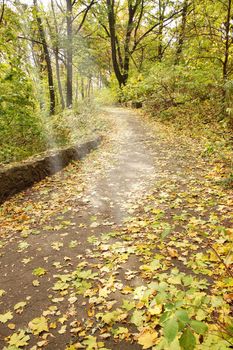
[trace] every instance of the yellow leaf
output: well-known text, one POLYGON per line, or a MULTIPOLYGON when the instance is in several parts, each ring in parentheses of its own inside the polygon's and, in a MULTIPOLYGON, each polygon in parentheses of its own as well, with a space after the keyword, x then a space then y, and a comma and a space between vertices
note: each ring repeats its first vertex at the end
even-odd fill
POLYGON ((32 281, 33 286, 37 287, 38 285, 39 287, 40 283, 38 280, 33 280, 33 283, 32 281))
POLYGON ((23 308, 25 307, 27 303, 25 302, 21 302, 17 303, 14 307, 14 311, 15 309, 16 313, 20 313, 19 314, 23 312, 23 308))
POLYGON ((12 312, 8 311, 8 312, 4 314, 0 314, 0 322, 2 323, 6 323, 7 321, 12 319, 13 317, 12 312))
POLYGON ((64 334, 66 331, 67 326, 65 325, 64 324, 58 332, 60 334, 64 334))
POLYGON ((7 325, 9 329, 14 330, 16 327, 17 326, 13 323, 10 323, 7 325))
POLYGON ((162 310, 162 305, 154 305, 154 306, 148 309, 149 313, 152 315, 157 315, 161 314, 162 310))
POLYGON ((56 322, 53 322, 49 324, 49 328, 54 329, 56 329, 57 325, 56 322))
POLYGON ((48 343, 48 341, 47 340, 43 340, 41 341, 40 341, 36 344, 40 347, 42 347, 47 345, 48 343))
POLYGON ((173 258, 178 257, 178 253, 175 249, 168 247, 167 250, 171 258, 172 257, 173 258))
POLYGON ((9 342, 9 345, 13 347, 14 346, 18 348, 19 347, 23 347, 27 345, 30 338, 29 336, 24 333, 26 332, 22 330, 18 333, 15 333, 11 335, 9 342))
POLYGON ((158 333, 154 330, 150 328, 144 328, 141 332, 137 338, 138 344, 142 345, 143 347, 143 349, 148 349, 155 345, 157 340, 158 333))
POLYGON ((40 317, 36 318, 29 322, 29 327, 34 335, 38 335, 42 332, 44 331, 48 331, 48 324, 46 318, 42 316, 43 317, 40 317))
POLYGON ((5 294, 7 293, 2 289, 0 289, 0 297, 1 297, 5 294))

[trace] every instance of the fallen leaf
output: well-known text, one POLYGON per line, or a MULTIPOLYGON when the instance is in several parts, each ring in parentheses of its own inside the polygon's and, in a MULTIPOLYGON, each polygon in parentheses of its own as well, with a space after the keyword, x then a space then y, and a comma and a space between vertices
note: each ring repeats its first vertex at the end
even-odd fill
POLYGON ((158 335, 158 333, 154 330, 150 328, 144 328, 137 337, 138 344, 142 345, 143 349, 148 349, 155 345, 157 341, 158 335))
POLYGON ((39 268, 35 268, 32 273, 33 273, 33 275, 40 277, 44 275, 44 273, 45 275, 47 271, 42 267, 37 267, 39 268))
POLYGON ((48 331, 48 324, 46 318, 42 316, 43 317, 40 317, 36 318, 29 322, 29 327, 34 335, 38 335, 42 332, 44 331, 48 331))
POLYGON ((1 323, 5 323, 13 318, 12 312, 8 311, 8 312, 4 314, 0 314, 0 321, 1 323))
POLYGON ((9 343, 10 346, 14 346, 18 348, 23 347, 28 345, 28 342, 30 339, 29 335, 26 335, 26 332, 22 330, 20 332, 16 333, 15 333, 10 336, 9 343))

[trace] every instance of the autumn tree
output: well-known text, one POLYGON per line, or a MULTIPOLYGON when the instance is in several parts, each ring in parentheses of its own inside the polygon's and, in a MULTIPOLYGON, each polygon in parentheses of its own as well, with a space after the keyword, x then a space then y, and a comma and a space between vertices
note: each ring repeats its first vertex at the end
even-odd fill
POLYGON ((54 114, 55 112, 56 103, 55 98, 55 92, 53 78, 53 73, 51 60, 48 46, 44 29, 41 17, 39 13, 38 4, 37 0, 33 0, 34 8, 34 13, 36 20, 38 28, 39 36, 43 50, 45 60, 46 64, 48 80, 49 93, 50 101, 50 106, 49 111, 50 109, 50 114, 54 114))

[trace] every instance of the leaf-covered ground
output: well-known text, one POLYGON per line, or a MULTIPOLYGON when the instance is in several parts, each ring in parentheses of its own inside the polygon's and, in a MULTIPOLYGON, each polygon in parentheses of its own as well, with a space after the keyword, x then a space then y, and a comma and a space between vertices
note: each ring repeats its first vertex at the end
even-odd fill
POLYGON ((199 145, 189 139, 184 142, 161 126, 135 113, 122 109, 112 109, 106 114, 115 125, 101 147, 81 162, 72 164, 56 175, 41 182, 5 203, 1 208, 0 226, 1 230, 0 253, 1 274, 0 295, 0 345, 4 350, 31 349, 69 350, 78 349, 96 350, 159 349, 183 350, 202 349, 224 350, 233 348, 232 302, 233 298, 232 243, 232 193, 215 183, 216 169, 200 156, 199 145))

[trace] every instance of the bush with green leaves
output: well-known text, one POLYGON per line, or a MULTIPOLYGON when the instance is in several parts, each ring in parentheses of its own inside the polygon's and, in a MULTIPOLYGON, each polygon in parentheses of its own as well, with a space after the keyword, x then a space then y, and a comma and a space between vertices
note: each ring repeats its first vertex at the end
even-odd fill
POLYGON ((127 86, 123 88, 124 100, 139 100, 147 102, 160 110, 190 102, 195 103, 200 103, 200 101, 211 101, 213 104, 217 102, 221 96, 221 82, 217 80, 213 67, 196 67, 180 65, 178 66, 163 64, 157 64, 152 66, 152 68, 146 70, 145 73, 138 76, 131 77, 127 86))
POLYGON ((0 161, 9 162, 24 158, 39 150, 43 150, 43 140, 41 123, 35 111, 35 102, 33 98, 33 91, 31 83, 27 78, 25 74, 21 69, 11 65, 7 66, 4 64, 0 64, 0 89, 1 93, 0 100, 0 145, 1 149, 0 154, 0 161))

